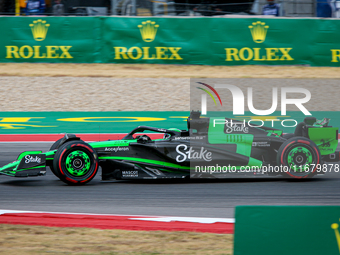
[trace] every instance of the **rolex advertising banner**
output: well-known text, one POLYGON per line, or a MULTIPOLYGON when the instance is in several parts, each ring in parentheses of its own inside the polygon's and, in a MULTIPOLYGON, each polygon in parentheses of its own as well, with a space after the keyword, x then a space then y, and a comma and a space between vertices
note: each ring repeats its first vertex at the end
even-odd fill
POLYGON ((234 255, 261 255, 265 254, 286 255, 300 255, 302 254, 315 255, 325 254, 330 255, 338 255, 340 250, 340 237, 339 228, 340 206, 237 206, 235 212, 235 226, 234 249, 234 255))
POLYGON ((103 42, 105 46, 103 48, 103 62, 136 63, 152 63, 175 64, 208 64, 209 60, 207 59, 212 53, 209 45, 210 40, 207 34, 199 32, 201 28, 207 27, 205 19, 196 19, 193 23, 191 19, 184 18, 156 18, 158 19, 124 18, 117 19, 109 18, 104 20, 103 42))
POLYGON ((25 62, 72 63, 91 63, 100 61, 100 53, 101 45, 100 41, 101 27, 101 20, 90 18, 78 18, 56 17, 51 18, 43 17, 0 17, 0 25, 2 28, 2 36, 0 42, 1 47, 0 56, 1 62, 25 62))
POLYGON ((300 19, 267 18, 263 17, 249 18, 221 18, 201 17, 171 18, 149 17, 7 17, 1 17, 2 37, 0 41, 0 62, 53 62, 92 63, 148 63, 181 64, 228 65, 259 64, 264 65, 289 65, 338 66, 340 59, 340 20, 300 19))

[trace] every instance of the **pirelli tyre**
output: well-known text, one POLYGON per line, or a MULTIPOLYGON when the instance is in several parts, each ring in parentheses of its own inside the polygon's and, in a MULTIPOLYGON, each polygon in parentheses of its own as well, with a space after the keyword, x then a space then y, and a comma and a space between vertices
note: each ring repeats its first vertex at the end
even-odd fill
POLYGON ((56 173, 57 177, 64 182, 71 185, 81 185, 87 183, 92 180, 95 176, 97 172, 99 167, 97 154, 93 148, 85 142, 77 140, 78 141, 71 141, 64 144, 59 147, 54 157, 53 164, 53 168, 56 173))
POLYGON ((280 147, 277 154, 277 164, 282 166, 281 171, 283 176, 297 179, 308 178, 314 176, 317 172, 318 165, 321 164, 321 155, 319 149, 316 144, 312 141, 304 137, 293 137, 284 142, 280 147))

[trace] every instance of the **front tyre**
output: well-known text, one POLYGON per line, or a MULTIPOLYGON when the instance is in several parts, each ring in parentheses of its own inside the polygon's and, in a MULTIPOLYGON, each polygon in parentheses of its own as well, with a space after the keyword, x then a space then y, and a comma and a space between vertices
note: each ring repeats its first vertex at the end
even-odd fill
POLYGON ((317 168, 321 161, 321 155, 319 149, 316 144, 312 141, 304 137, 293 137, 284 142, 280 147, 277 154, 277 164, 283 166, 282 176, 289 177, 297 179, 308 178, 313 177, 316 173, 317 168))
MULTIPOLYGON (((55 142, 50 148, 50 151, 57 149, 57 148, 62 140, 64 139, 62 138, 61 138, 55 142)), ((50 168, 52 172, 56 177, 60 178, 58 175, 58 174, 55 170, 53 166, 53 161, 52 164, 49 165, 50 168)))
POLYGON ((53 168, 59 178, 64 182, 71 185, 81 185, 87 183, 92 180, 95 176, 97 172, 99 167, 97 154, 91 146, 86 143, 82 141, 70 141, 60 146, 54 157, 53 164, 53 168))

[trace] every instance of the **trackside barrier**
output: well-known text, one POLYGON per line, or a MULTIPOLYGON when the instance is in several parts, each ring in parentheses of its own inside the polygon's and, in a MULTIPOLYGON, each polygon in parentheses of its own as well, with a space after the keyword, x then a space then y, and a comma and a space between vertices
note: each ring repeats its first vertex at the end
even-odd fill
POLYGON ((277 18, 258 17, 254 18, 234 18, 188 17, 183 18, 137 17, 132 18, 128 17, 0 17, 0 24, 2 31, 2 36, 0 42, 0 62, 37 62, 60 63, 150 63, 175 64, 230 65, 258 64, 265 65, 301 65, 324 66, 339 66, 340 56, 340 20, 277 18))
POLYGON ((295 255, 307 254, 310 255, 317 254, 338 255, 340 248, 339 222, 340 212, 340 206, 236 206, 235 218, 236 222, 235 227, 234 255, 261 255, 265 254, 286 255, 286 254, 295 255))

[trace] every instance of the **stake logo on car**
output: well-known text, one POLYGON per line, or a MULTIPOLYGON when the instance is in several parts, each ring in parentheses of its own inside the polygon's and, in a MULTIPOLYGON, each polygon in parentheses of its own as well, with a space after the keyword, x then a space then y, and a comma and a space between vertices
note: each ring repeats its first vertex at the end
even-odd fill
POLYGON ((26 164, 31 163, 41 163, 41 158, 37 156, 34 157, 29 155, 26 155, 25 158, 25 162, 26 164))
POLYGON ((179 144, 181 145, 177 145, 176 149, 176 153, 181 154, 176 157, 176 161, 179 162, 183 162, 187 160, 188 159, 202 159, 205 161, 211 161, 212 159, 212 152, 207 151, 204 147, 201 147, 200 152, 196 151, 191 147, 188 148, 188 146, 184 144, 179 144))
POLYGON ((249 131, 249 127, 247 127, 241 123, 226 123, 226 133, 239 132, 248 133, 249 131))

